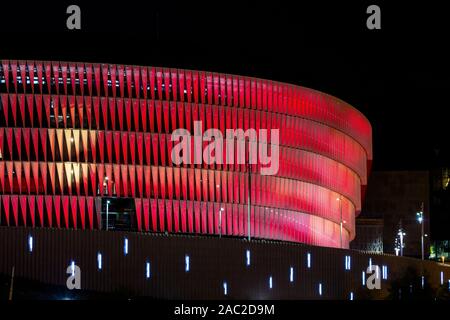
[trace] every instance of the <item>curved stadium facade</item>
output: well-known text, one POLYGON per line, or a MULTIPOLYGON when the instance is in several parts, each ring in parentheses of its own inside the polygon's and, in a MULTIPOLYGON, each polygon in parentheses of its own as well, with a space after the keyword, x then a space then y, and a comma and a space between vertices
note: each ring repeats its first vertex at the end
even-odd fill
POLYGON ((321 246, 348 248, 355 235, 355 217, 359 213, 372 157, 371 126, 363 115, 345 102, 323 93, 293 85, 248 77, 189 70, 103 64, 3 60, 0 67, 0 225, 71 229, 104 229, 107 222, 110 229, 242 237, 248 236, 248 210, 250 210, 250 234, 252 238, 283 240, 321 246), (240 164, 192 164, 174 165, 170 157, 174 144, 170 136, 175 129, 184 128, 192 132, 194 121, 202 121, 204 129, 279 129, 279 171, 274 175, 260 175, 260 163, 248 166, 240 164))

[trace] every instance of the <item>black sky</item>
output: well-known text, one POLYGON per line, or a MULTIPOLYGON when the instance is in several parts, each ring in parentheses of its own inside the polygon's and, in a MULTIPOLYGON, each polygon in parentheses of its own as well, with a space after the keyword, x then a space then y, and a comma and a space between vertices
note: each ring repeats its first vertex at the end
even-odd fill
POLYGON ((343 99, 363 112, 372 123, 374 136, 374 169, 429 169, 433 164, 432 160, 435 149, 448 154, 448 96, 450 92, 450 63, 448 11, 437 2, 416 3, 396 1, 396 5, 377 1, 340 4, 332 2, 315 1, 310 4, 293 5, 278 1, 267 4, 262 2, 243 2, 192 3, 127 1, 119 3, 96 1, 96 5, 76 1, 44 6, 41 2, 28 4, 21 2, 1 6, 0 58, 103 62, 189 68, 254 76, 293 83, 323 91, 343 99), (80 4, 82 12, 82 31, 65 30, 65 8, 72 3, 80 4), (366 29, 366 9, 369 4, 378 4, 381 8, 382 29, 373 31, 366 29))

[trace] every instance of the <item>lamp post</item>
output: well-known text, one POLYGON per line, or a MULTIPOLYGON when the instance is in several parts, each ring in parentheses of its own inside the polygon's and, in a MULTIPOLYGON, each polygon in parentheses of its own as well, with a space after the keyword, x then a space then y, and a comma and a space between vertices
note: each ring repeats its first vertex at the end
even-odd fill
POLYGON ((336 200, 339 201, 340 213, 340 248, 344 247, 343 246, 342 235, 343 231, 343 227, 342 210, 342 198, 341 194, 336 200))
POLYGON ((221 206, 219 213, 219 238, 221 238, 222 232, 222 213, 224 210, 223 206, 222 208, 221 206))
POLYGON ((423 218, 424 210, 424 204, 422 201, 421 207, 421 211, 417 212, 416 214, 417 220, 421 226, 421 255, 423 261, 424 259, 424 216, 423 218))
POLYGON ((106 230, 108 230, 109 220, 109 208, 110 200, 107 200, 106 205, 106 230))
POLYGON ((400 241, 400 256, 403 256, 403 250, 404 244, 403 239, 404 241, 404 236, 406 236, 406 234, 403 230, 401 226, 401 221, 400 223, 400 227, 398 233, 398 234, 400 241))
POLYGON ((251 227, 250 222, 251 224, 251 217, 250 219, 251 213, 251 184, 250 159, 249 160, 247 165, 248 177, 248 191, 247 189, 248 195, 248 213, 247 217, 248 235, 248 240, 250 243, 251 237, 251 227))

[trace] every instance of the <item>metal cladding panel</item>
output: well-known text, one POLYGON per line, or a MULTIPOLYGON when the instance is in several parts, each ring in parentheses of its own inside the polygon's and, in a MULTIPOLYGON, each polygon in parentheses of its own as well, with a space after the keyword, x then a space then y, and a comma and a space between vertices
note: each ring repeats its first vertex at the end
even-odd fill
MULTIPOLYGON (((1 160, 0 195, 9 195, 7 205, 13 216, 26 218, 2 220, 2 224, 53 226, 84 229, 84 214, 88 214, 88 228, 99 228, 97 210, 92 197, 105 196, 103 186, 105 182, 108 196, 133 198, 140 203, 141 213, 135 212, 141 230, 217 234, 220 224, 224 233, 241 237, 247 234, 247 217, 248 193, 251 201, 250 214, 251 236, 255 238, 276 239, 333 247, 339 246, 339 223, 344 221, 343 248, 354 238, 354 219, 361 209, 361 201, 372 159, 371 126, 361 113, 339 99, 307 88, 258 79, 198 71, 163 68, 99 64, 2 60, 0 75, 6 81, 0 85, 2 116, 0 120, 0 144, 1 160), (279 149, 279 170, 274 175, 264 176, 259 173, 263 165, 260 161, 251 166, 250 178, 245 164, 233 163, 199 163, 176 165, 172 163, 171 154, 176 145, 169 136, 176 129, 186 129, 193 134, 194 121, 202 121, 203 132, 207 129, 255 129, 258 134, 268 128, 267 147, 271 148, 272 129, 279 129, 279 141, 274 143, 279 149), (42 218, 45 202, 51 212, 42 218), (225 208, 220 223, 217 208, 225 208), (38 79, 26 85, 21 79, 38 79), (42 223, 35 221, 34 214, 36 210, 42 223), (20 206, 15 206, 16 199, 20 199, 20 206)), ((230 151, 225 145, 222 151, 225 158, 230 151)))
POLYGON ((124 290, 135 295, 161 299, 327 299, 348 300, 352 291, 356 300, 370 294, 375 299, 384 299, 389 294, 390 282, 399 280, 398 276, 407 268, 423 270, 431 287, 437 289, 440 285, 441 271, 446 284, 450 278, 450 271, 437 263, 387 255, 381 255, 298 244, 256 240, 251 242, 238 239, 184 236, 180 235, 163 237, 158 235, 129 232, 109 232, 22 227, 18 228, 0 227, 0 273, 9 274, 14 265, 16 277, 64 287, 68 276, 66 272, 72 261, 82 269, 82 290, 109 292, 124 290), (366 270, 370 258, 373 265, 386 266, 387 279, 381 279, 381 290, 370 290, 361 284, 361 272, 366 270), (102 271, 97 268, 97 253, 103 254, 102 271), (145 262, 151 263, 151 277, 147 279, 145 273, 145 262), (189 255, 190 265, 189 272, 185 271, 185 255, 189 255), (33 251, 29 252, 28 237, 33 236, 33 251), (351 258, 350 270, 345 269, 346 256, 351 258), (128 254, 123 251, 125 237, 128 241, 128 254), (228 292, 224 295, 223 282, 227 282, 228 292), (269 287, 269 276, 272 276, 272 288, 269 287), (247 250, 251 257, 247 266, 247 250), (319 284, 322 284, 322 295, 319 294, 319 284), (308 254, 310 263, 308 268, 308 254))

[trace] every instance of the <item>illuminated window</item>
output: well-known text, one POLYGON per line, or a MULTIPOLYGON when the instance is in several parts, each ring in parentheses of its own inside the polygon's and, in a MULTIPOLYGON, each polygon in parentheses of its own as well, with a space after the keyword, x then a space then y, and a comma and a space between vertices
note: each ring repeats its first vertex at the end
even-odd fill
POLYGON ((319 294, 321 297, 322 295, 322 283, 319 283, 319 288, 318 286, 319 294))
POLYGON ((369 258, 369 268, 373 267, 372 266, 372 258, 369 258))
POLYGON ((443 285, 444 283, 444 274, 441 270, 440 275, 440 284, 443 285))
POLYGON ((128 240, 126 237, 124 240, 124 255, 127 255, 128 253, 128 240))
POLYGON ((75 261, 72 260, 71 263, 72 276, 76 275, 75 274, 75 261))
POLYGON ((250 266, 250 250, 247 250, 246 253, 246 266, 250 266))
POLYGON ((28 238, 28 246, 29 252, 32 252, 33 250, 33 237, 30 235, 28 238))
POLYGON ((223 282, 223 285, 224 295, 227 295, 228 293, 228 289, 227 282, 223 282))
POLYGON ((350 292, 350 300, 353 301, 354 300, 354 296, 353 292, 350 292))
POLYGON ((271 275, 269 278, 269 288, 272 289, 273 287, 273 280, 271 275))
POLYGON ((150 262, 146 262, 146 278, 149 279, 151 275, 150 270, 150 262))
POLYGON ((366 276, 364 271, 362 271, 362 285, 365 286, 366 284, 366 276))
POLYGON ((189 272, 190 270, 190 259, 189 255, 185 255, 185 272, 189 272))
POLYGON ((97 254, 97 259, 98 269, 101 270, 102 268, 102 254, 100 253, 97 254))
POLYGON ((309 253, 307 253, 307 267, 310 268, 311 268, 311 254, 309 253))
POLYGON ((294 268, 292 267, 290 267, 290 274, 289 279, 290 277, 290 282, 294 282, 294 268))

